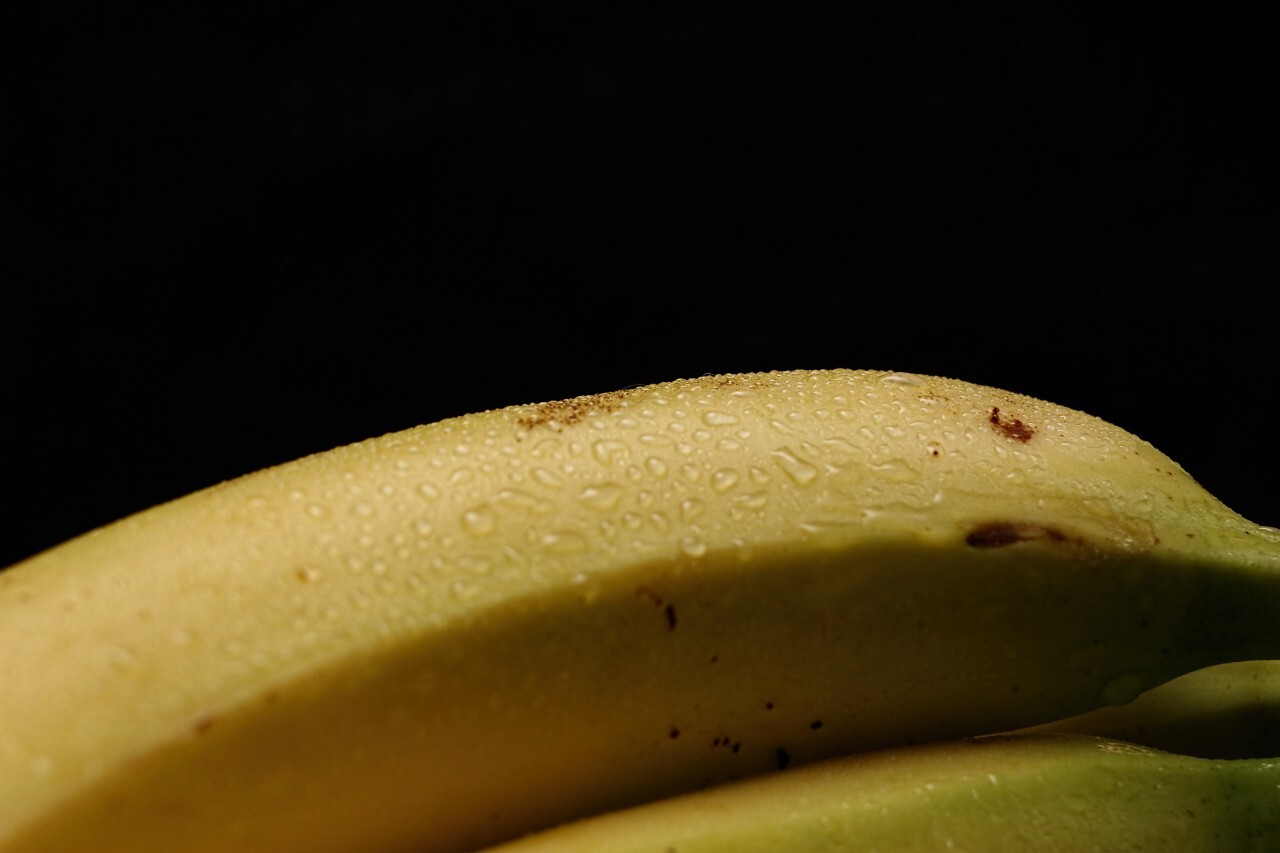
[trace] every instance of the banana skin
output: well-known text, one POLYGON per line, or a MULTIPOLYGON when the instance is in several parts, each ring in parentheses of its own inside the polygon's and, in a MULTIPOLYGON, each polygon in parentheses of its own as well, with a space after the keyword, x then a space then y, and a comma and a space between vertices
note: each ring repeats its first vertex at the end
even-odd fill
POLYGON ((1280 661, 1260 660, 1225 663, 1188 673, 1151 689, 1124 705, 1107 707, 1024 730, 1028 732, 1050 732, 1090 734, 1129 741, 1165 751, 1216 759, 1240 759, 1264 756, 1280 756, 1280 661))
POLYGON ((1280 657, 1280 533, 1237 516, 1151 445, 1094 417, 1018 394, 939 377, 838 369, 715 376, 458 417, 330 451, 227 482, 117 522, 0 573, 0 852, 100 850, 104 837, 127 850, 468 850, 575 818, 848 752, 1033 726, 1131 699, 1143 690, 1210 663, 1280 657))
POLYGON ((1172 754, 1106 738, 1077 734, 992 736, 868 752, 725 784, 715 788, 567 824, 489 849, 488 853, 746 853, 879 851, 883 853, 933 853, 941 850, 980 853, 1023 853, 1027 851, 1148 851, 1152 853, 1265 853, 1280 847, 1280 759, 1216 760, 1172 754))

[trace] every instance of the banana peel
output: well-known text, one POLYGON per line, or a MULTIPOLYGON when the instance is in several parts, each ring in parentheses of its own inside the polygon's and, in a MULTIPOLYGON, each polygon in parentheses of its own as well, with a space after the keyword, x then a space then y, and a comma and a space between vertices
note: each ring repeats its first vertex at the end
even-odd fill
POLYGON ((1096 418, 1022 395, 945 378, 836 369, 715 376, 463 416, 336 449, 215 486, 94 531, 0 573, 0 852, 98 850, 105 839, 132 851, 473 849, 565 821, 846 753, 1030 727, 1114 705, 1204 665, 1280 656, 1280 531, 1241 519, 1150 444, 1096 418))
POLYGON ((1128 741, 1166 751, 1213 759, 1237 759, 1280 756, 1280 660, 1230 662, 1191 672, 1149 690, 1125 705, 1111 706, 1025 730, 1029 732, 1089 734, 1128 741))
POLYGON ((883 853, 930 853, 941 850, 1004 853, 1044 850, 1150 851, 1154 853, 1264 853, 1280 846, 1280 759, 1216 760, 1173 754, 1097 736, 1046 733, 990 736, 865 753, 735 782, 668 800, 587 819, 492 848, 489 853, 647 853, 745 853, 879 851, 883 853))

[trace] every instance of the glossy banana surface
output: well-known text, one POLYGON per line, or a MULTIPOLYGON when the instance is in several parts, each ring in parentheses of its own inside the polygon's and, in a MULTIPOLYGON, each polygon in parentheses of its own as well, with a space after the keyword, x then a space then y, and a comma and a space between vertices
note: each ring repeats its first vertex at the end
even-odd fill
POLYGON ((107 526, 0 573, 0 851, 151 850, 466 850, 587 815, 856 750, 989 733, 1053 721, 1118 702, 1202 665, 1280 656, 1280 532, 1245 521, 1199 487, 1178 465, 1137 437, 1088 415, 1013 393, 944 378, 871 371, 829 370, 713 376, 459 417, 337 449, 227 482, 107 526))
POLYGON ((1027 731, 1084 733, 1120 739, 1168 751, 1201 757, 1227 759, 1280 756, 1280 661, 1264 660, 1226 663, 1194 671, 1151 689, 1125 705, 1110 706, 1033 728, 1027 731))
POLYGON ((493 849, 490 853, 839 853, 870 850, 885 853, 1072 851, 1148 851, 1152 853, 1263 853, 1280 848, 1280 759, 1221 761, 1170 754, 1119 741, 1081 735, 998 736, 870 752, 767 775, 558 827, 493 849))

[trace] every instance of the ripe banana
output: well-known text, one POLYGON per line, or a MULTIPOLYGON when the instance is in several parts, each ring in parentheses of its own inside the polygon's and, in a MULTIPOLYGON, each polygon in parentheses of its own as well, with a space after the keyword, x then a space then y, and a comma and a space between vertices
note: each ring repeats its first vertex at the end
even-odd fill
POLYGON ((1280 756, 1280 660, 1230 662, 1191 672, 1147 691, 1126 705, 1103 708, 1023 731, 1091 734, 1129 741, 1167 751, 1208 758, 1227 759, 1280 756))
POLYGON ((1024 396, 949 379, 882 372, 833 370, 715 376, 469 415, 336 449, 222 484, 107 526, 0 573, 0 851, 128 849, 132 851, 470 849, 575 818, 751 774, 862 749, 1004 731, 1112 705, 1202 665, 1280 655, 1280 532, 1239 518, 1151 445, 1093 417, 1024 396))
POLYGON ((564 825, 489 849, 488 853, 756 853, 839 851, 1017 853, 1028 851, 1140 850, 1155 853, 1264 853, 1280 848, 1280 759, 1214 760, 1167 753, 1111 739, 1081 735, 993 735, 992 736, 868 752, 765 775, 564 825))

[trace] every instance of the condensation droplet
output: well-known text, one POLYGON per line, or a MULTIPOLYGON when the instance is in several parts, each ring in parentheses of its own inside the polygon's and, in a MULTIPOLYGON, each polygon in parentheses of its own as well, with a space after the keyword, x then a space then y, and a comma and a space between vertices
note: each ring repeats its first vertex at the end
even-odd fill
POLYGON ((577 500, 585 506, 598 511, 606 512, 614 510, 619 504, 627 489, 616 483, 605 482, 586 486, 577 496, 577 500))
POLYGON ((839 436, 823 439, 822 444, 829 449, 841 454, 852 455, 859 453, 859 449, 846 439, 839 436))
POLYGON ((817 479, 819 473, 817 468, 805 460, 799 457, 786 448, 772 451, 772 454, 788 477, 799 486, 808 486, 817 479))
POLYGON ((306 511, 312 517, 318 519, 324 519, 328 514, 328 510, 320 504, 313 503, 308 505, 306 511))
POLYGON ((495 496, 495 500, 501 503, 504 507, 509 506, 536 515, 544 515, 554 509, 554 503, 543 498, 519 490, 507 489, 500 492, 495 496))
POLYGON ((112 646, 107 652, 107 656, 112 666, 118 670, 125 671, 132 669, 137 663, 136 655, 129 649, 123 646, 112 646))
POLYGON ((702 418, 703 422, 709 426, 724 426, 737 424, 739 421, 738 417, 732 414, 715 410, 709 410, 703 414, 702 418))
POLYGON ((458 559, 456 565, 458 569, 472 575, 480 576, 487 575, 492 571, 492 562, 486 558, 471 556, 465 556, 458 559))
POLYGON ((454 598, 460 601, 467 601, 475 598, 482 592, 481 585, 458 580, 451 583, 449 589, 454 598))
POLYGON ((738 483, 740 476, 736 470, 726 468, 715 471, 712 476, 711 481, 713 490, 719 493, 723 493, 729 491, 738 483))
POLYGON ((363 502, 357 502, 352 507, 353 514, 362 517, 371 517, 374 513, 374 509, 369 503, 363 502))
POLYGON ((562 485, 563 481, 557 474, 543 467, 533 468, 531 473, 535 480, 544 485, 554 487, 562 485))
POLYGON ((911 482, 919 479, 920 475, 918 470, 909 461, 899 458, 893 458, 868 467, 876 472, 878 479, 895 482, 911 482))
POLYGON ((691 536, 687 536, 681 538, 679 546, 681 553, 686 556, 695 558, 704 556, 707 551, 706 543, 697 537, 691 536))
POLYGON ((492 507, 486 505, 482 505, 463 512, 462 525, 465 531, 473 536, 486 536, 493 533, 497 527, 497 516, 492 507))
POLYGON ((439 489, 434 485, 430 483, 423 483, 418 486, 417 490, 420 495, 429 499, 434 499, 438 497, 440 493, 439 489))
POLYGON ((687 524, 692 522, 704 514, 706 510, 706 506, 704 502, 695 498, 689 498, 681 502, 681 518, 683 522, 687 524))
POLYGON ((670 521, 664 513, 655 512, 650 514, 649 519, 655 529, 662 533, 669 532, 671 525, 670 521))
POLYGON ((581 553, 587 550, 587 540, 580 534, 570 531, 557 531, 544 534, 538 540, 539 547, 548 553, 562 555, 581 553))
POLYGON ((760 485, 768 484, 771 480, 771 476, 764 470, 753 465, 749 470, 749 476, 753 483, 760 485))
POLYGON ((628 446, 625 442, 614 440, 602 440, 594 443, 592 447, 593 454, 597 461, 604 465, 611 465, 615 459, 621 459, 626 457, 628 450, 628 446))
POLYGON ((881 378, 881 381, 887 384, 895 384, 916 387, 925 387, 927 383, 920 377, 914 374, 901 372, 896 372, 887 374, 881 378))
POLYGON ((645 467, 652 476, 659 478, 665 477, 668 472, 667 463, 662 459, 658 457, 648 457, 645 461, 645 467))

